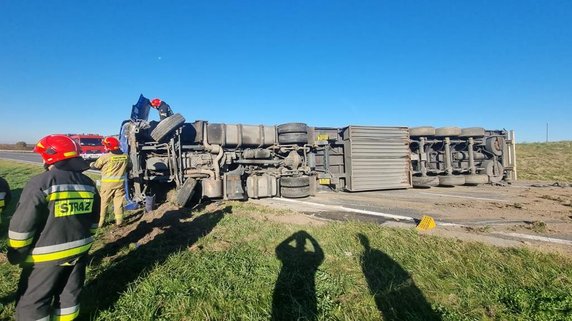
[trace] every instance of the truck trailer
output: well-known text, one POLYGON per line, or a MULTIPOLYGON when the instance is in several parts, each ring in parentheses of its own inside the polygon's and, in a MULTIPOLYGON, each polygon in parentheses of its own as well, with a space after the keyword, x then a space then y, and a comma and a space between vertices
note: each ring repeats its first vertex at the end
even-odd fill
POLYGON ((128 154, 133 165, 128 174, 126 185, 128 197, 132 202, 141 204, 153 196, 158 202, 171 201, 183 207, 194 197, 233 200, 273 197, 298 198, 308 197, 323 189, 352 192, 420 187, 467 185, 499 183, 516 179, 514 132, 505 130, 486 130, 482 128, 434 127, 376 126, 315 127, 302 123, 288 123, 276 125, 256 125, 213 123, 201 120, 189 122, 178 112, 159 121, 149 121, 150 101, 142 95, 132 109, 131 117, 121 124, 120 138, 122 150, 128 154))

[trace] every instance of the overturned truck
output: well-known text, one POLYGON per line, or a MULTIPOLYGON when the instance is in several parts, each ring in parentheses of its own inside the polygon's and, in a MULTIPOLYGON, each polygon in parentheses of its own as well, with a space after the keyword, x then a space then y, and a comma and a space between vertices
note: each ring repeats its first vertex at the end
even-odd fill
POLYGON ((127 180, 128 197, 135 203, 143 203, 152 196, 159 202, 169 200, 183 207, 194 198, 219 198, 231 200, 272 197, 301 198, 310 196, 322 189, 351 192, 418 187, 469 185, 492 183, 516 179, 514 135, 511 131, 448 127, 443 128, 423 127, 416 128, 381 126, 312 127, 302 123, 288 123, 275 126, 211 123, 204 121, 186 122, 181 114, 173 114, 159 121, 147 121, 151 103, 142 95, 132 110, 131 118, 122 123, 120 137, 123 150, 128 153, 133 165, 127 180))

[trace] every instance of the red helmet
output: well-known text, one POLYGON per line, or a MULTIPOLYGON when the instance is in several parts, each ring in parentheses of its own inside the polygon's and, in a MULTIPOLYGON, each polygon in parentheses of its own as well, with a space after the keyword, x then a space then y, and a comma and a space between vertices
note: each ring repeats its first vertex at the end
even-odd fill
POLYGON ((156 108, 160 106, 162 102, 160 99, 156 98, 152 100, 150 104, 152 104, 150 105, 156 108))
POLYGON ((107 151, 111 151, 120 149, 120 144, 119 140, 114 137, 110 136, 103 139, 103 144, 105 148, 107 151))
POLYGON ((79 145, 69 137, 64 135, 48 135, 41 139, 36 145, 33 151, 40 154, 45 164, 50 165, 62 160, 78 157, 80 156, 81 149, 79 145))

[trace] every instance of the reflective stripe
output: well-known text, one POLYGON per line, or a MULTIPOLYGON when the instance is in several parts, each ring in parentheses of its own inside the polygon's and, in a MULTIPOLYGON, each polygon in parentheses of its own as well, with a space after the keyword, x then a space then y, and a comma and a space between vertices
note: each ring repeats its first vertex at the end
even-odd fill
POLYGON ((40 319, 35 320, 37 321, 48 321, 50 320, 50 316, 47 316, 40 319))
POLYGON ((89 236, 89 238, 61 244, 34 248, 31 253, 26 259, 26 262, 33 263, 52 261, 62 259, 80 254, 87 252, 90 248, 93 242, 93 238, 89 236))
POLYGON ((5 202, 4 199, 0 199, 0 208, 3 208, 5 206, 5 202))
POLYGON ((55 309, 54 314, 57 315, 61 316, 62 315, 73 314, 71 313, 79 312, 79 305, 75 305, 77 306, 69 307, 70 308, 55 309))
POLYGON ((73 320, 77 318, 79 314, 79 311, 78 311, 68 315, 54 315, 53 319, 51 320, 56 321, 69 321, 73 320))
POLYGON ((122 176, 102 176, 101 182, 123 182, 125 179, 125 175, 120 175, 122 176))
POLYGON ((16 249, 24 247, 30 245, 33 241, 33 237, 34 239, 35 232, 31 232, 25 233, 10 231, 9 229, 8 234, 8 239, 9 237, 8 244, 9 246, 16 249))
POLYGON ((83 191, 96 192, 96 188, 95 187, 90 185, 74 184, 61 184, 59 185, 54 185, 43 191, 45 195, 48 195, 55 192, 68 191, 83 191))
POLYGON ((89 199, 93 199, 94 195, 94 192, 86 191, 63 191, 61 192, 54 192, 50 194, 46 197, 47 201, 52 201, 66 199, 76 198, 89 199))
POLYGON ((29 245, 32 244, 33 240, 33 238, 29 238, 31 239, 23 240, 17 240, 9 239, 8 243, 9 247, 16 249, 24 247, 29 245))
POLYGON ((6 193, 4 192, 0 192, 0 208, 4 207, 5 205, 5 197, 6 193))
POLYGON ((23 232, 17 232, 9 230, 8 232, 8 236, 10 239, 19 240, 25 240, 29 238, 34 236, 35 232, 35 231, 25 233, 23 232))
POLYGON ((41 254, 52 253, 70 249, 76 248, 83 245, 90 244, 93 242, 93 239, 90 235, 90 237, 83 239, 65 243, 54 245, 38 247, 34 248, 31 253, 34 254, 41 254))
POLYGON ((64 157, 76 156, 78 155, 76 151, 73 151, 69 152, 64 152, 64 157))
POLYGON ((25 262, 30 263, 38 263, 50 261, 54 261, 70 257, 84 253, 88 251, 91 247, 92 243, 76 248, 63 251, 46 254, 37 254, 39 255, 33 254, 26 258, 25 262))

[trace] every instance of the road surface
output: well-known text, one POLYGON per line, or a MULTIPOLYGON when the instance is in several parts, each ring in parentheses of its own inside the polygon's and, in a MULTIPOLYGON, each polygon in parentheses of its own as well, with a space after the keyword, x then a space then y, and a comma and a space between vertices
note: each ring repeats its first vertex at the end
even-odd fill
MULTIPOLYGON (((31 152, 8 151, 0 151, 0 159, 11 160, 26 163, 41 165, 43 164, 41 156, 39 154, 31 152)), ((87 172, 98 174, 101 173, 97 170, 88 170, 87 172)))
POLYGON ((37 154, 32 152, 24 152, 4 151, 0 151, 0 159, 3 159, 16 160, 24 162, 42 164, 42 159, 41 159, 40 155, 37 154))

